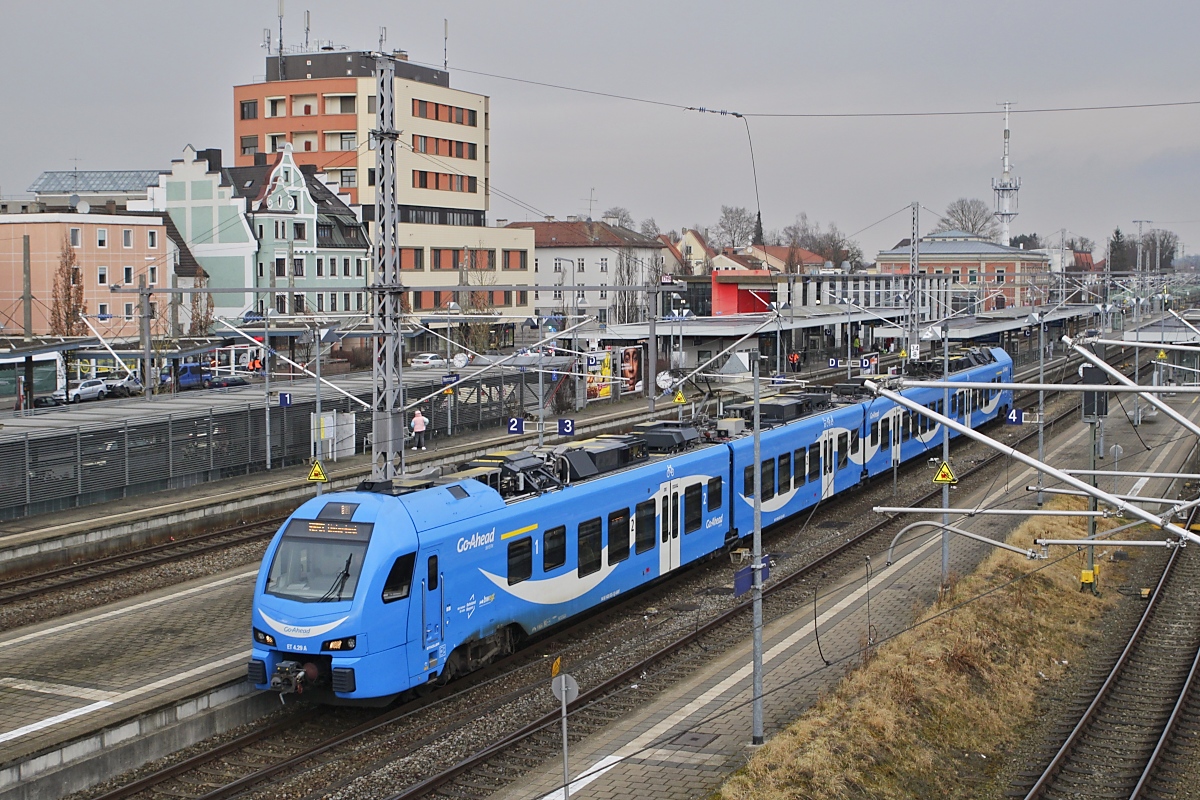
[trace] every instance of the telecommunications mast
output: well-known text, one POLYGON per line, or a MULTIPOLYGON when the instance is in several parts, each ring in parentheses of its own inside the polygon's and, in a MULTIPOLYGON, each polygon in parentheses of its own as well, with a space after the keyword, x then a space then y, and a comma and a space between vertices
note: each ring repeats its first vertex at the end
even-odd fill
POLYGON ((1013 178, 1011 172, 1009 114, 1011 103, 1006 101, 1004 105, 1005 113, 1002 166, 1004 171, 999 181, 993 179, 993 189, 996 195, 996 210, 994 215, 1001 224, 1001 245, 1009 246, 1011 220, 1017 216, 1017 194, 1020 187, 1020 180, 1013 178))

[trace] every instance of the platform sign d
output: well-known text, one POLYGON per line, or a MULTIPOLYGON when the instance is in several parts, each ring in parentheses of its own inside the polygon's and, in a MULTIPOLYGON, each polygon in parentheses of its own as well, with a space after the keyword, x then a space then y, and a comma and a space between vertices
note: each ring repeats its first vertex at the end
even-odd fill
POLYGON ((932 480, 934 484, 943 484, 952 485, 958 482, 957 478, 946 461, 942 461, 935 475, 932 480))

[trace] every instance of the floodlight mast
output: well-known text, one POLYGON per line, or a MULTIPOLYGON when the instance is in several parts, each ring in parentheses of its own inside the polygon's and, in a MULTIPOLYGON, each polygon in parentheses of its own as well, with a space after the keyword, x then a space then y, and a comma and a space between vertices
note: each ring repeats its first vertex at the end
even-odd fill
POLYGON ((377 153, 374 257, 376 261, 376 284, 371 287, 375 302, 374 312, 376 321, 373 339, 373 405, 372 480, 385 481, 395 477, 398 463, 400 475, 404 474, 403 349, 402 303, 403 295, 397 245, 397 222, 395 149, 399 134, 395 127, 394 92, 395 63, 392 57, 381 52, 376 55, 377 107, 376 129, 370 133, 375 138, 377 153))

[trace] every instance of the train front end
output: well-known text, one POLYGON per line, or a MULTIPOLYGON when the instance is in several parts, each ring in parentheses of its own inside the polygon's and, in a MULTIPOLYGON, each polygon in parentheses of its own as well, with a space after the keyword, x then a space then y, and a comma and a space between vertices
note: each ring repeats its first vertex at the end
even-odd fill
POLYGON ((396 553, 416 554, 417 538, 409 516, 392 496, 344 491, 307 501, 285 522, 268 547, 257 577, 252 612, 252 652, 247 677, 257 688, 287 694, 316 694, 320 700, 379 698, 394 695, 408 688, 406 655, 408 595, 413 559, 398 559, 396 553))

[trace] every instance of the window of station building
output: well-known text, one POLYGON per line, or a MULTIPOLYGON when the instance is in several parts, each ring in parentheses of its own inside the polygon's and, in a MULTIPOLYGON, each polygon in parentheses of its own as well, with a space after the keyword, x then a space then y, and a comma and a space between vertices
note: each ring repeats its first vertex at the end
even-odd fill
POLYGON ((635 508, 635 551, 639 554, 653 549, 655 545, 655 537, 656 507, 653 499, 638 504, 635 508))
POLYGON ((628 559, 630 552, 630 524, 629 509, 625 508, 608 514, 608 564, 612 565, 628 559))
POLYGON ((712 512, 719 509, 723 503, 723 482, 721 477, 715 477, 708 481, 707 511, 712 512))
POLYGON ((700 529, 703 522, 703 484, 697 483, 685 488, 684 495, 684 533, 690 533, 700 529))
POLYGON ((240 101, 240 118, 243 120, 253 120, 258 118, 258 104, 257 100, 240 101))
POLYGON ((503 250, 503 269, 508 270, 527 270, 528 252, 524 250, 503 250))
POLYGON ((792 465, 790 453, 783 453, 778 458, 778 491, 782 494, 791 490, 792 486, 792 465))
POLYGON ((809 482, 819 479, 821 472, 820 459, 821 449, 819 444, 814 444, 808 447, 808 478, 809 482))
POLYGON ((244 156, 252 156, 258 153, 259 149, 259 139, 257 135, 245 136, 240 137, 240 154, 244 156))
POLYGON ((532 575, 532 537, 524 537, 509 544, 507 551, 507 562, 508 568, 507 581, 510 586, 529 579, 532 575))
POLYGON ((769 500, 775 496, 776 483, 775 474, 776 464, 774 458, 761 461, 761 480, 762 484, 761 495, 762 500, 769 500))
POLYGON ((403 555, 396 559, 385 581, 381 597, 384 603, 388 603, 409 597, 411 590, 413 571, 415 560, 415 553, 403 555))
POLYGON ((424 248, 399 248, 400 264, 401 270, 407 270, 420 271, 424 269, 424 248))
POLYGON ((581 523, 578 528, 577 554, 578 558, 578 575, 582 577, 599 571, 601 567, 602 539, 602 522, 600 517, 581 523))

